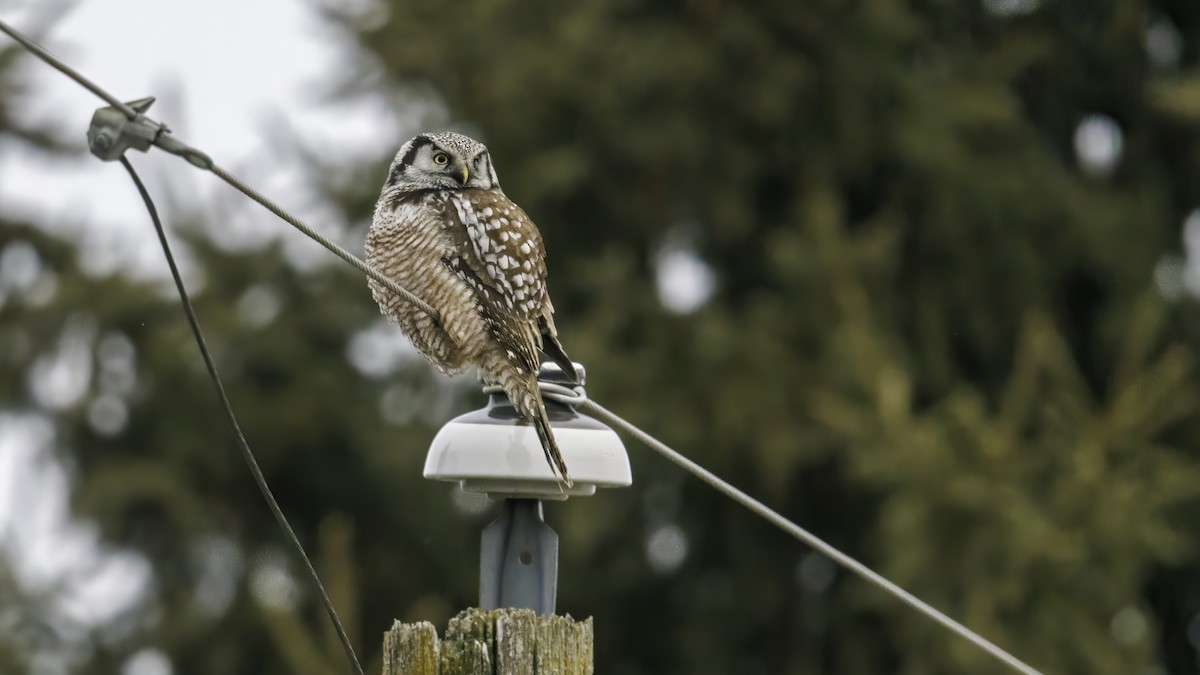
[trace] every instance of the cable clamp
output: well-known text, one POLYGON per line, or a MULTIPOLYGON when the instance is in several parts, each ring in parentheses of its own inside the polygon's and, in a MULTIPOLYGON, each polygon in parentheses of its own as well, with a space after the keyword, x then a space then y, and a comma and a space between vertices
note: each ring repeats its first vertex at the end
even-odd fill
POLYGON ((124 110, 114 105, 96 109, 87 133, 89 148, 92 154, 105 161, 119 160, 129 148, 146 153, 152 145, 165 151, 182 157, 192 164, 203 169, 212 169, 212 160, 202 152, 180 141, 171 135, 170 129, 166 125, 153 120, 144 114, 155 101, 154 96, 127 102, 128 109, 124 110), (129 111, 136 113, 131 117, 129 111))
MULTIPOLYGON (((538 385, 540 392, 544 398, 568 405, 580 405, 588 401, 585 389, 581 386, 570 387, 565 385, 538 380, 538 385)), ((504 393, 504 388, 491 382, 482 386, 482 393, 488 395, 504 393)))

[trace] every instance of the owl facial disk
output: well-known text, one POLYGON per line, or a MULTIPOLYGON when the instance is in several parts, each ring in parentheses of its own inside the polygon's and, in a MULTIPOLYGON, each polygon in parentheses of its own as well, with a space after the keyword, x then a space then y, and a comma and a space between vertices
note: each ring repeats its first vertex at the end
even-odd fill
POLYGON ((404 145, 393 162, 385 190, 406 191, 433 189, 460 189, 465 188, 494 189, 499 187, 486 147, 474 140, 459 134, 446 132, 418 135, 404 145))

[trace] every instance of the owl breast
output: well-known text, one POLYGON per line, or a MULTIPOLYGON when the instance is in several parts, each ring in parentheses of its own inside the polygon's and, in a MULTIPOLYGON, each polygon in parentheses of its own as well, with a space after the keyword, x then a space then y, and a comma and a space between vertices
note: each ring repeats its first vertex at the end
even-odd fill
POLYGON ((434 193, 400 201, 379 200, 367 238, 366 249, 368 263, 438 310, 442 319, 440 325, 423 311, 373 280, 369 282, 371 291, 385 316, 396 323, 433 366, 448 375, 460 372, 470 365, 474 344, 486 338, 487 331, 480 318, 478 303, 469 286, 447 268, 442 258, 453 251, 454 244, 445 227, 438 195, 434 193))

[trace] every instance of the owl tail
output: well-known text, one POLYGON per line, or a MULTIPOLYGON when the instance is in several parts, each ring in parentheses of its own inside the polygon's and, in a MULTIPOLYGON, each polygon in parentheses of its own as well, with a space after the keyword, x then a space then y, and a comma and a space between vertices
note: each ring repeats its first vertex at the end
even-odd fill
POLYGON ((552 432, 548 419, 543 417, 539 419, 535 419, 533 423, 546 456, 547 461, 565 487, 569 488, 573 486, 573 481, 570 477, 567 467, 552 432))
POLYGON ((525 390, 518 396, 510 396, 510 400, 514 401, 518 411, 532 423, 542 446, 547 462, 564 487, 569 488, 573 486, 565 461, 554 437, 544 404, 539 394, 535 379, 532 391, 525 390))

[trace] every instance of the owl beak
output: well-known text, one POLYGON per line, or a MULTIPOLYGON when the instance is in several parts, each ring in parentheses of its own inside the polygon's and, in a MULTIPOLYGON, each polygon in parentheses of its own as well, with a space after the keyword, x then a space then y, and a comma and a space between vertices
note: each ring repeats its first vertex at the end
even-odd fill
POLYGON ((469 179, 469 169, 465 166, 460 167, 461 176, 459 176, 460 184, 464 186, 466 185, 469 179))

